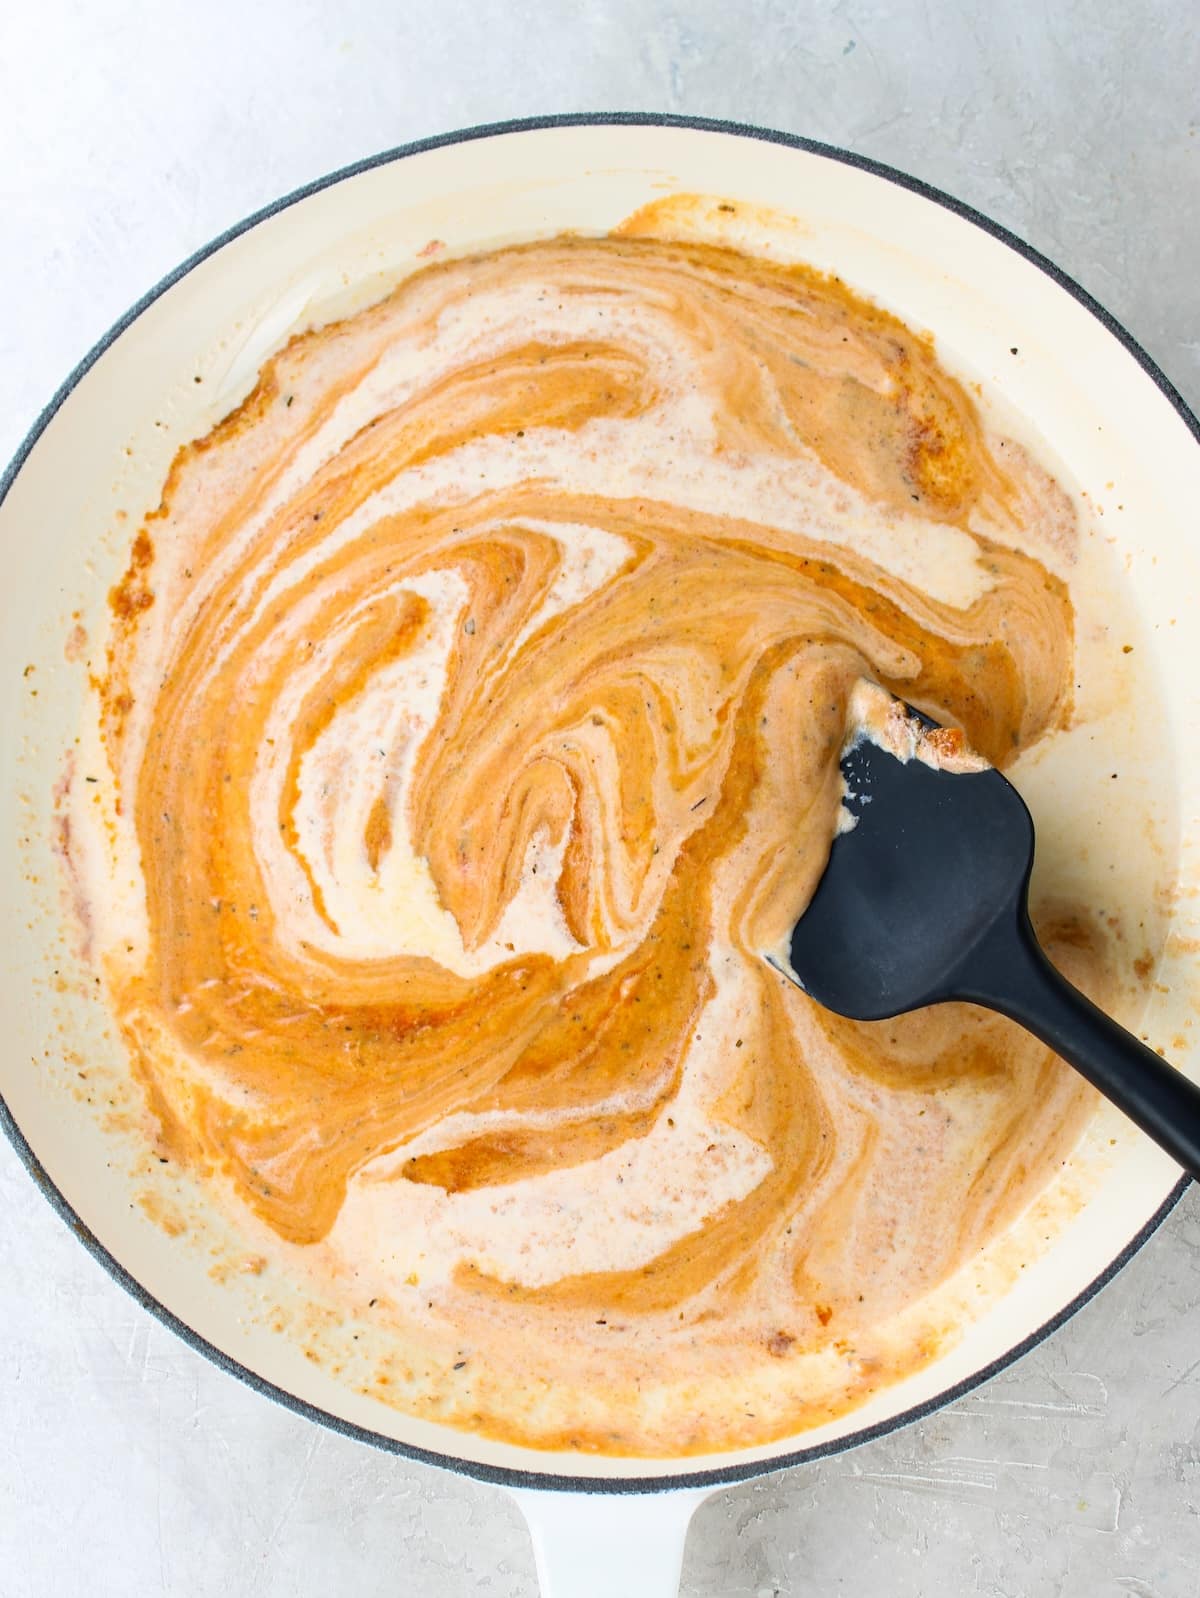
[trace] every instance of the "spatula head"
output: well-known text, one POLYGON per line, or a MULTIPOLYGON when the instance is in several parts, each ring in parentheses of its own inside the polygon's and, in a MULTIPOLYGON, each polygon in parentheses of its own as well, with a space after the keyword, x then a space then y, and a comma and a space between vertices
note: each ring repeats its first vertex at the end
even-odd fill
POLYGON ((809 906, 791 934, 789 974, 818 1002, 841 1015, 858 1020, 882 1019, 946 999, 971 996, 956 984, 956 972, 996 923, 1021 912, 1032 860, 1034 835, 1031 817, 1016 790, 994 769, 964 774, 935 769, 916 758, 904 761, 865 737, 842 757, 853 827, 834 838, 828 865, 809 906))

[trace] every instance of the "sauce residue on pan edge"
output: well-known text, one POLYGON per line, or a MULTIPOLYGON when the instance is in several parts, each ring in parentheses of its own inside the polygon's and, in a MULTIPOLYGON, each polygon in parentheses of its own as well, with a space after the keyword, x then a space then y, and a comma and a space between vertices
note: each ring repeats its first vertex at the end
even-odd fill
MULTIPOLYGON (((960 1005, 863 1026, 824 1014, 762 962, 821 873, 842 797, 838 763, 853 686, 865 676, 954 727, 1001 769, 1069 723, 1074 662, 1073 507, 1027 450, 989 436, 969 392, 940 366, 931 342, 828 276, 706 244, 656 237, 649 211, 612 237, 557 239, 429 265, 370 310, 290 341, 237 412, 179 454, 111 599, 111 639, 96 711, 119 802, 79 806, 71 846, 106 990, 162 1149, 246 1211, 288 1269, 311 1269, 350 1307, 377 1291, 409 1353, 382 1397, 408 1412, 534 1446, 667 1456, 758 1444, 823 1422, 932 1358, 956 1329, 921 1318, 921 1301, 1035 1199, 1078 1137, 1093 1099, 1077 1078, 1010 1022, 960 1005)), ((1067 909, 1041 927, 1057 960, 1100 998, 1118 978, 1093 922, 1067 909)))

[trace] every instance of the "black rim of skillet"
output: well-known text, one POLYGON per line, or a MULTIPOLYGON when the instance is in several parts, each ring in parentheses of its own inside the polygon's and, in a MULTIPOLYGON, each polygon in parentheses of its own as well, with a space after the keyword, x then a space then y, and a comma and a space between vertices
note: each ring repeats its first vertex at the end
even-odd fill
MULTIPOLYGON (((0 1095, 0 1125, 45 1197, 87 1250, 140 1305, 216 1366, 306 1419, 381 1450, 500 1485, 602 1494, 667 1491, 687 1487, 719 1487, 821 1459, 892 1433, 939 1410, 1007 1368, 1057 1330, 1112 1279, 1155 1232, 1186 1191, 1191 1179, 1184 1175, 1152 1217, 1106 1269, 1071 1302, 999 1358, 952 1387, 886 1421, 823 1444, 792 1449, 766 1459, 667 1475, 603 1478, 494 1466, 411 1445, 339 1418, 273 1384, 211 1344, 154 1297, 108 1251, 49 1178, 0 1095)), ((39 415, 0 480, 0 505, 32 450, 68 396, 111 345, 158 298, 227 243, 298 202, 349 177, 440 147, 513 133, 582 126, 669 127, 713 132, 785 146, 855 167, 934 202, 985 231, 1036 266, 1089 311, 1141 366, 1200 443, 1200 424, 1164 373, 1124 328, 1088 292, 1027 242, 970 206, 924 182, 870 158, 807 138, 725 120, 641 112, 582 113, 500 121, 418 140, 349 165, 293 191, 232 226, 171 271, 124 314, 77 365, 39 415)))

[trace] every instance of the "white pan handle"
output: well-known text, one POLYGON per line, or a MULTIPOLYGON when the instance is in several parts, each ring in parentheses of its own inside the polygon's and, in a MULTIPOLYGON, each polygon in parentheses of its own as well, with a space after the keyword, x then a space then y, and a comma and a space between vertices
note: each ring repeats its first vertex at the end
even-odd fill
POLYGON ((677 1598, 687 1529, 696 1508, 710 1493, 703 1489, 666 1490, 660 1493, 558 1492, 520 1488, 511 1490, 528 1524, 534 1549, 540 1598, 677 1598))

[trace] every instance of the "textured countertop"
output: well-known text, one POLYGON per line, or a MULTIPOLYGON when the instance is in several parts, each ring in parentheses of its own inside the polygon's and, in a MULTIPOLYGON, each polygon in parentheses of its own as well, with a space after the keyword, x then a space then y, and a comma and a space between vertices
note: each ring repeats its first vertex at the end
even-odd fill
MULTIPOLYGON (((1200 38, 1191 0, 1060 0, 1060 4, 852 0, 812 8, 793 0, 356 0, 210 0, 205 6, 116 0, 40 0, 8 14, 0 59, 0 173, 5 219, 0 275, 0 456, 8 458, 38 409, 81 354, 148 285, 228 223, 315 175, 414 137, 483 121, 566 109, 659 109, 758 122, 820 138, 886 160, 960 196, 1028 238, 1093 292, 1152 353, 1194 407, 1200 407, 1200 38)), ((130 1301, 65 1231, 6 1146, 0 1147, 0 1596, 11 1597, 313 1598, 317 1595, 531 1598, 532 1551, 517 1510, 500 1491, 382 1455, 305 1423, 212 1368, 130 1301)), ((826 1462, 718 1493, 696 1514, 681 1588, 687 1598, 830 1594, 853 1598, 1193 1598, 1200 1588, 1200 1197, 1193 1188, 1142 1254, 1061 1332, 998 1379, 919 1426, 826 1462)))

